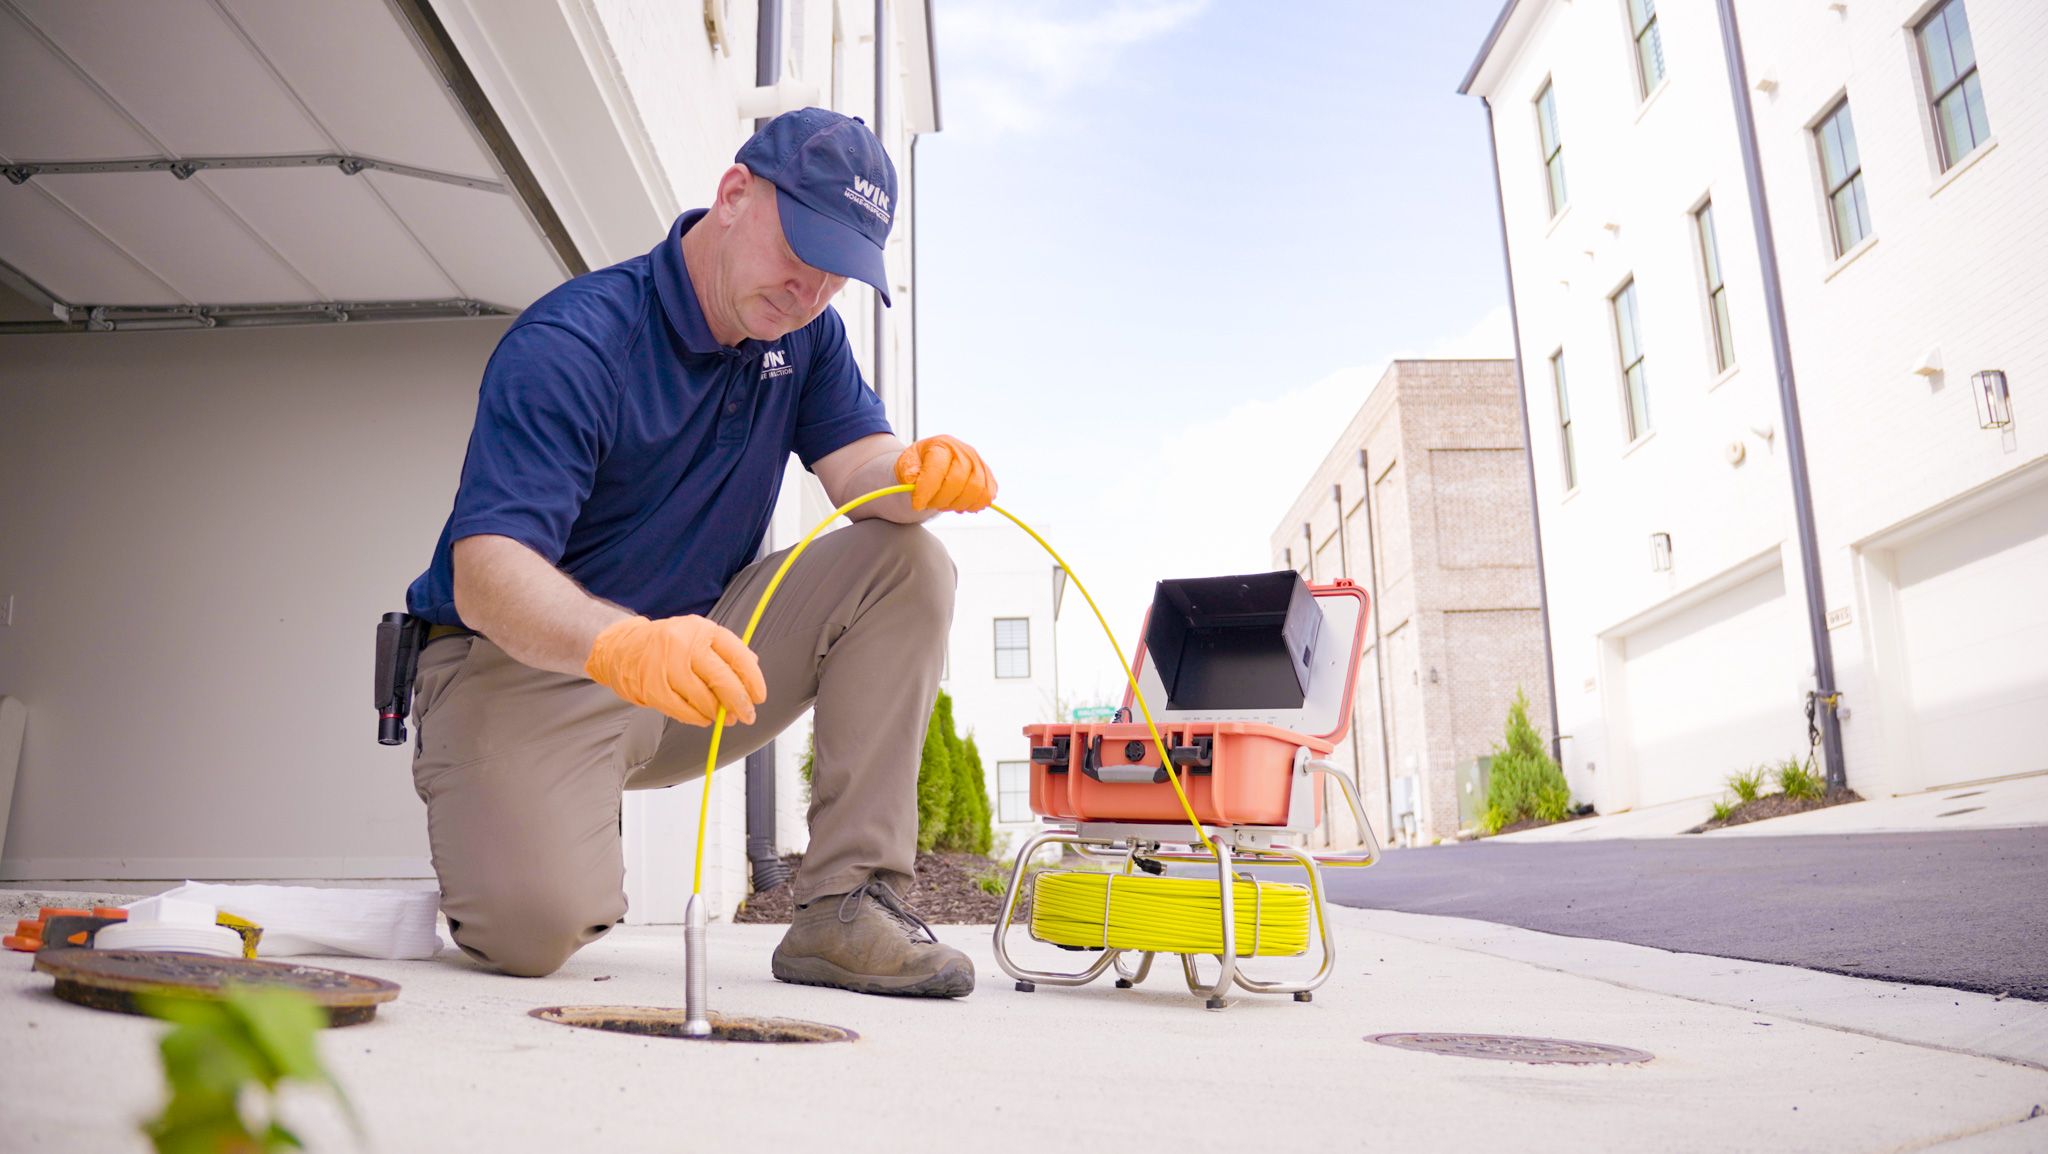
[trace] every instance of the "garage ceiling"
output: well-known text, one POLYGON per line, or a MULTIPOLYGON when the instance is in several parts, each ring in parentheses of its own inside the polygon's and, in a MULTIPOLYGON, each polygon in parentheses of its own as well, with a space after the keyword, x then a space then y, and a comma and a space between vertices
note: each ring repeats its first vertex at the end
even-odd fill
MULTIPOLYGON (((423 0, 324 0, 312 5, 267 0, 0 0, 0 200, 0 283, 62 327, 157 327, 517 311, 582 265, 423 0)), ((19 327, 24 303, 0 301, 0 327, 19 327)))

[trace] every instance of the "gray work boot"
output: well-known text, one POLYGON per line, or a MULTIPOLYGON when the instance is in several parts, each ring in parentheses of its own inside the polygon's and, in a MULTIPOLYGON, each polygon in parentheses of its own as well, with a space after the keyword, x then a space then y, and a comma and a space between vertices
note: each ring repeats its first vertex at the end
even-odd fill
POLYGON ((772 956, 772 973, 779 981, 835 987, 867 994, 945 997, 961 997, 971 992, 976 984, 973 963, 964 953, 939 943, 928 925, 916 915, 884 881, 874 877, 848 894, 821 897, 795 909, 792 926, 772 956))

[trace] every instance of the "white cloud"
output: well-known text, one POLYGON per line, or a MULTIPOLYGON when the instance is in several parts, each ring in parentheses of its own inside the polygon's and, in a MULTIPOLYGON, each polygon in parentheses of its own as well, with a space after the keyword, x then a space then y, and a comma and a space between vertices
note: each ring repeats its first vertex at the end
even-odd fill
POLYGON ((1127 48, 1164 36, 1202 12, 1208 0, 1136 0, 1068 6, 983 1, 943 6, 936 33, 945 65, 950 124, 991 133, 1040 131, 1053 121, 1056 102, 1090 80, 1114 75, 1116 59, 1127 48))
MULTIPOLYGON (((1271 566, 1270 535, 1394 359, 1414 358, 1485 358, 1511 355, 1507 306, 1486 313, 1470 330, 1422 349, 1400 349, 1379 360, 1340 369, 1308 385, 1275 396, 1249 399, 1219 414, 1150 430, 1145 446, 1133 449, 1131 429, 1089 429, 1103 444, 1069 443, 1077 459, 1103 463, 1097 499, 1061 514, 1058 545, 1097 599, 1127 656, 1157 579, 1268 570, 1271 566)), ((1070 594, 1061 616, 1062 691, 1072 701, 1120 699, 1123 685, 1101 632, 1082 599, 1070 594)))

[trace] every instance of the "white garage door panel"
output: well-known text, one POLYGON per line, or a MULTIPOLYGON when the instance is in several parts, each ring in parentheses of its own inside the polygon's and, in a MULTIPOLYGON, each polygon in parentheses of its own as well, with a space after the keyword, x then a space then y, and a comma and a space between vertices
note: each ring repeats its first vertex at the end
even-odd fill
POLYGON ((1915 730, 1916 757, 1922 787, 2048 769, 2048 486, 2032 491, 1897 552, 1896 563, 1900 623, 1915 730))
POLYGON ((1627 724, 1641 806, 1719 792, 1727 776, 1761 762, 1803 755, 1805 744, 1800 691, 1809 664, 1799 644, 1803 637, 1785 595, 1782 569, 1773 569, 1712 599, 1627 637, 1623 643, 1627 724))

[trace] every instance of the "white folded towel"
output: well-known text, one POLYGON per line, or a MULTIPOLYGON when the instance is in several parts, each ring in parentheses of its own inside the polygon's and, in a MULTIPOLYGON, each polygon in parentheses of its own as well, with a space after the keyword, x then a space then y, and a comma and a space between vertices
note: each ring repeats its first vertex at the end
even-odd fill
POLYGON ((160 896, 211 903, 222 911, 250 920, 263 928, 257 951, 259 957, 329 954, 392 959, 432 958, 443 946, 435 924, 439 894, 434 891, 263 885, 231 885, 188 882, 160 896))

